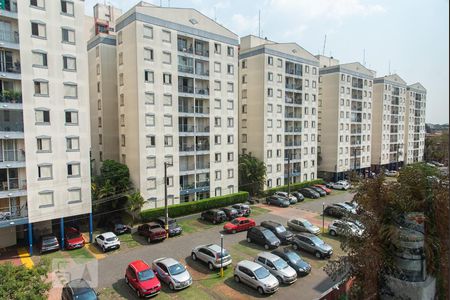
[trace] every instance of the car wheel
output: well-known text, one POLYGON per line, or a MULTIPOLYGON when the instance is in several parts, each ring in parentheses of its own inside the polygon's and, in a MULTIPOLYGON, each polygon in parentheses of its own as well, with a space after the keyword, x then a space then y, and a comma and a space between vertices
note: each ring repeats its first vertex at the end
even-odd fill
POLYGON ((280 276, 276 276, 276 278, 280 284, 284 282, 283 281, 281 277, 280 276))
POLYGON ((264 295, 264 291, 262 287, 258 287, 257 290, 260 295, 264 295))
POLYGON ((170 291, 171 289, 172 291, 176 289, 175 288, 172 282, 169 284, 170 291))
POLYGON ((209 261, 208 266, 209 270, 213 271, 214 269, 214 267, 212 263, 210 262, 209 261))
POLYGON ((299 248, 298 245, 294 243, 293 245, 293 249, 296 250, 300 249, 299 248))
POLYGON ((195 253, 194 252, 191 254, 192 260, 196 261, 197 259, 197 257, 195 253))
POLYGON ((125 276, 125 280, 126 284, 129 284, 129 281, 127 276, 125 276))
POLYGON ((151 243, 151 238, 149 236, 147 239, 148 244, 149 243, 151 243))
POLYGON ((329 233, 331 236, 336 236, 336 232, 334 230, 330 230, 329 233))
POLYGON ((240 283, 240 279, 239 276, 235 275, 234 278, 235 282, 240 283))
POLYGON ((139 289, 137 289, 136 292, 138 298, 141 298, 141 291, 140 293, 139 289))
POLYGON ((251 243, 251 238, 247 237, 247 242, 250 243, 251 243))
POLYGON ((264 247, 266 250, 269 250, 269 245, 267 244, 265 244, 264 247))
POLYGON ((102 247, 102 251, 105 252, 106 252, 106 249, 103 245, 102 247))
POLYGON ((316 257, 320 259, 321 257, 322 259, 322 256, 320 252, 318 251, 316 251, 315 254, 316 257))

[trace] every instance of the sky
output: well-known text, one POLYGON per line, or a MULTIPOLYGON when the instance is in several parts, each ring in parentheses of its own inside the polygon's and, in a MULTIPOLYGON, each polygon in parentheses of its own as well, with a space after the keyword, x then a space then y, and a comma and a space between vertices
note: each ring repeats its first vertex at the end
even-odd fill
MULTIPOLYGON (((261 17, 261 36, 277 42, 295 42, 312 53, 330 55, 344 63, 357 61, 364 63, 364 58, 367 67, 376 71, 379 77, 397 72, 408 84, 419 82, 427 88, 427 102, 426 121, 430 123, 449 123, 449 0, 265 0, 147 0, 147 2, 163 6, 195 8, 240 36, 251 34, 258 35, 259 29, 259 10, 261 17)), ((137 0, 111 0, 106 2, 121 8, 124 12, 138 2, 137 0)), ((92 16, 92 6, 100 0, 86 0, 86 12, 92 16)))

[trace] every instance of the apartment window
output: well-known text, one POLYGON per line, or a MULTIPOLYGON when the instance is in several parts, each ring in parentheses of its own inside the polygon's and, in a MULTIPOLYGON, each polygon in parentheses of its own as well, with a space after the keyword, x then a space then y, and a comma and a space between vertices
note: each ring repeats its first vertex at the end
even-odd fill
POLYGON ((214 72, 219 73, 221 72, 221 63, 219 62, 215 62, 214 65, 214 72))
POLYGON ((42 165, 38 165, 38 180, 47 180, 52 179, 52 165, 50 164, 40 164, 42 165))
POLYGON ((146 70, 144 76, 145 74, 145 82, 152 83, 154 82, 154 72, 152 71, 146 70))
POLYGON ((62 0, 61 1, 61 12, 66 15, 73 16, 74 16, 74 3, 72 1, 62 0))
POLYGON ((100 55, 100 51, 99 46, 96 46, 96 50, 95 48, 96 52, 96 57, 99 57, 100 55))
POLYGON ((242 69, 246 69, 247 67, 247 60, 245 59, 243 60, 242 61, 242 69))
POLYGON ((118 31, 117 40, 119 45, 123 43, 123 35, 121 30, 119 33, 118 31))
POLYGON ((49 85, 48 81, 35 80, 34 83, 34 96, 48 96, 49 94, 49 85))
POLYGON ((155 116, 152 114, 146 114, 145 117, 145 125, 147 126, 151 126, 151 127, 155 126, 155 116))
POLYGON ((64 98, 67 99, 76 99, 78 95, 77 92, 77 84, 71 83, 64 83, 64 98))
POLYGON ((38 195, 39 208, 44 208, 53 207, 54 205, 54 192, 52 191, 41 191, 43 192, 39 192, 38 195))
POLYGON ((143 27, 143 37, 149 39, 153 39, 153 28, 149 26, 145 25, 143 27))
POLYGON ((221 187, 217 187, 215 190, 215 196, 221 196, 222 194, 221 189, 222 191, 221 187))
POLYGON ((100 93, 101 91, 101 86, 100 82, 97 82, 97 92, 100 93))
POLYGON ((267 172, 268 174, 272 173, 272 165, 267 165, 267 172))
POLYGON ((173 147, 173 136, 164 136, 164 146, 167 147, 173 147))
POLYGON ((277 171, 277 172, 281 172, 282 167, 281 164, 277 164, 277 169, 276 167, 277 171))
MULTIPOLYGON (((77 137, 67 137, 66 139, 66 143, 67 151, 79 151, 79 138, 77 137)), ((99 138, 99 144, 100 142, 101 138, 100 140, 99 138)))
POLYGON ((245 114, 247 113, 247 104, 243 104, 242 107, 242 113, 245 114))
POLYGON ((164 42, 171 43, 171 32, 166 30, 163 30, 162 33, 162 41, 164 42))
POLYGON ((309 66, 306 65, 304 69, 305 73, 309 73, 309 66))
POLYGON ((169 52, 163 52, 163 63, 166 64, 171 64, 171 53, 169 52))
POLYGON ((217 109, 221 109, 221 99, 215 99, 214 104, 214 108, 217 109))
POLYGON ((221 44, 217 43, 215 43, 214 46, 214 52, 217 54, 221 54, 221 44))
POLYGON ((120 94, 119 98, 120 106, 123 107, 125 105, 124 100, 124 94, 120 94))
POLYGON ((232 135, 228 135, 227 138, 227 143, 229 144, 233 144, 234 142, 234 136, 232 135))
POLYGON ((243 143, 247 143, 247 134, 242 134, 242 141, 243 143))
POLYGON ((282 151, 278 149, 277 152, 277 157, 280 158, 281 156, 282 151))
POLYGON ((164 125, 165 127, 169 127, 173 126, 172 115, 164 115, 164 125))
POLYGON ((234 178, 234 169, 229 169, 227 170, 228 176, 229 179, 234 178))
POLYGON ((232 152, 228 152, 227 154, 227 158, 229 162, 234 161, 234 153, 232 152))
POLYGON ((40 153, 50 153, 51 151, 51 138, 49 137, 38 137, 37 140, 37 152, 40 153))
POLYGON ((221 127, 221 118, 219 117, 215 117, 215 127, 221 127))
POLYGON ((100 75, 101 70, 100 65, 101 64, 98 64, 96 65, 97 75, 100 75))
POLYGON ((270 120, 267 120, 267 128, 272 128, 273 127, 273 123, 272 119, 268 119, 270 120))
POLYGON ((228 118, 227 120, 227 124, 229 128, 233 128, 234 126, 234 119, 232 118, 228 118))
POLYGON ((78 117, 78 112, 76 111, 65 111, 65 121, 66 125, 78 125, 79 120, 78 117))
POLYGON ((172 75, 167 73, 164 73, 163 76, 163 83, 167 85, 171 85, 172 83, 172 75))
POLYGON ((172 95, 168 94, 164 94, 163 100, 164 106, 171 106, 172 104, 172 95))
POLYGON ((220 145, 221 143, 221 135, 215 135, 214 139, 215 145, 220 145))
POLYGON ((147 188, 148 190, 152 190, 156 189, 156 178, 148 178, 147 181, 147 188))
POLYGON ((45 7, 45 0, 30 0, 30 6, 35 8, 44 9, 45 7))
POLYGON ((273 112, 273 105, 272 104, 268 104, 268 109, 266 110, 270 113, 273 112))
POLYGON ((64 43, 75 44, 75 30, 66 28, 62 28, 62 42, 64 43))
POLYGON ((124 85, 124 75, 125 74, 121 73, 119 75, 119 85, 122 86, 124 85))
POLYGON ((272 150, 267 150, 267 158, 272 158, 272 150))
POLYGON ((233 57, 234 55, 234 48, 229 46, 227 48, 227 55, 233 57))
POLYGON ((216 171, 215 172, 215 179, 217 180, 221 180, 221 172, 222 171, 218 170, 216 171))
POLYGON ((45 68, 48 67, 47 53, 39 51, 33 51, 32 54, 33 67, 41 67, 45 68))
POLYGON ((243 89, 242 92, 242 99, 246 99, 247 97, 247 89, 243 89))
POLYGON ((121 127, 124 127, 125 125, 125 115, 123 114, 120 115, 120 120, 119 122, 121 127))
POLYGON ((31 28, 32 36, 34 37, 46 39, 46 26, 44 23, 40 22, 32 22, 31 24, 31 28))
POLYGON ((70 177, 79 177, 80 175, 80 164, 79 162, 75 162, 73 163, 68 163, 67 166, 67 176, 70 177))
POLYGON ((121 147, 125 147, 126 145, 126 136, 123 134, 122 134, 120 139, 121 143, 120 142, 121 146, 121 147))
POLYGON ((154 156, 151 156, 147 157, 147 168, 156 168, 156 157, 154 156))
POLYGON ((268 81, 273 81, 273 73, 272 72, 268 72, 268 81))
POLYGON ((170 165, 173 165, 173 156, 171 155, 166 155, 164 158, 166 162, 170 165))
POLYGON ((227 85, 227 91, 231 93, 234 92, 234 84, 230 82, 228 82, 227 85))
POLYGON ((307 87, 309 87, 309 80, 305 80, 304 82, 304 86, 307 87))
POLYGON ((146 147, 155 147, 155 136, 151 135, 147 135, 146 138, 146 147))
POLYGON ((317 68, 315 67, 312 68, 312 73, 313 75, 317 75, 317 68))
POLYGON ((215 153, 215 162, 217 163, 221 162, 221 153, 215 153))
POLYGON ((234 101, 232 100, 227 100, 227 109, 229 110, 233 110, 234 108, 234 101))
POLYGON ((277 143, 281 143, 282 139, 282 135, 277 135, 277 143))
POLYGON ((75 71, 76 69, 76 58, 71 56, 63 56, 63 69, 66 71, 75 71))
POLYGON ((247 83, 247 75, 243 75, 242 78, 242 82, 243 84, 247 83))
POLYGON ((150 93, 146 92, 145 95, 145 104, 152 105, 156 104, 155 103, 155 100, 154 93, 150 93))
POLYGON ((267 134, 267 143, 272 143, 273 137, 270 133, 268 136, 267 134))
POLYGON ((144 48, 144 60, 149 61, 153 61, 154 59, 154 50, 149 48, 144 48))
POLYGON ((283 78, 282 75, 283 74, 277 74, 277 81, 278 83, 282 83, 283 78))
POLYGON ((269 65, 273 65, 273 57, 272 56, 268 56, 268 63, 269 65))
POLYGON ((216 91, 220 91, 221 89, 221 82, 219 81, 214 81, 214 90, 216 91))
POLYGON ((312 81, 312 88, 316 88, 316 81, 312 81))
POLYGON ((230 64, 228 64, 227 67, 227 73, 232 75, 233 73, 234 75, 234 66, 230 64))
POLYGON ((273 96, 273 89, 272 88, 268 88, 267 93, 268 96, 271 97, 273 96))
POLYGON ((37 109, 35 112, 36 124, 39 125, 49 125, 50 123, 50 111, 47 109, 37 109))

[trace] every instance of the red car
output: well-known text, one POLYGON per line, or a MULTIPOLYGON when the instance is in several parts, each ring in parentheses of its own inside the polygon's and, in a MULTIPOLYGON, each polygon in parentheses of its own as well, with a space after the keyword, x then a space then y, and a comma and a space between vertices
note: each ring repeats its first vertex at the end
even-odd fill
POLYGON ((315 185, 315 187, 317 187, 321 189, 326 192, 327 195, 331 193, 332 191, 332 190, 328 188, 324 185, 315 185))
POLYGON ((125 281, 136 293, 138 298, 143 297, 148 297, 156 295, 160 292, 161 288, 161 284, 159 280, 153 271, 148 264, 141 260, 136 260, 129 264, 126 270, 125 277, 125 281))
POLYGON ((255 226, 256 226, 256 224, 254 220, 249 218, 243 217, 239 217, 234 219, 230 222, 226 223, 223 228, 228 233, 235 233, 241 231, 245 231, 255 226))
POLYGON ((83 237, 80 232, 76 229, 72 227, 70 227, 65 229, 65 235, 64 233, 65 239, 65 248, 69 250, 74 249, 81 248, 84 246, 85 242, 83 237))

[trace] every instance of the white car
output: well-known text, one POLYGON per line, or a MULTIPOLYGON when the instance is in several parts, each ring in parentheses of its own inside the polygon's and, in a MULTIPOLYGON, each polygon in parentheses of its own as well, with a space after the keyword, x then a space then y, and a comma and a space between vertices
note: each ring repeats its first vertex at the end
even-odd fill
POLYGON ((396 177, 398 174, 398 172, 394 170, 386 170, 385 173, 386 176, 391 177, 396 177))
POLYGON ((279 191, 277 192, 275 192, 274 195, 279 196, 285 198, 289 200, 290 204, 296 204, 298 201, 296 197, 292 195, 289 195, 289 197, 287 192, 283 192, 279 191))
POLYGON ((344 181, 340 181, 333 183, 329 183, 329 186, 334 189, 341 190, 348 190, 350 188, 350 184, 348 182, 344 181))
POLYGON ((348 236, 362 236, 364 230, 360 228, 355 224, 351 222, 340 220, 334 220, 329 224, 328 229, 329 234, 333 236, 339 235, 348 236))
POLYGON ((116 249, 120 248, 120 241, 114 233, 110 232, 106 232, 96 236, 95 241, 101 249, 105 252, 108 250, 116 249))

